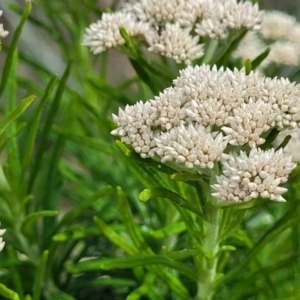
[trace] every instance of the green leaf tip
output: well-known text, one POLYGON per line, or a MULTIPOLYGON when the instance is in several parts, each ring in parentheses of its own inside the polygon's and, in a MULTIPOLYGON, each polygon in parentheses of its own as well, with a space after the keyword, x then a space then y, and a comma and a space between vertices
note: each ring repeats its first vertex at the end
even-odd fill
POLYGON ((146 189, 144 190, 139 194, 138 199, 143 202, 147 202, 151 197, 153 197, 151 189, 146 189))
POLYGON ((247 59, 244 63, 246 74, 247 75, 249 75, 251 73, 252 69, 252 64, 250 59, 247 59))

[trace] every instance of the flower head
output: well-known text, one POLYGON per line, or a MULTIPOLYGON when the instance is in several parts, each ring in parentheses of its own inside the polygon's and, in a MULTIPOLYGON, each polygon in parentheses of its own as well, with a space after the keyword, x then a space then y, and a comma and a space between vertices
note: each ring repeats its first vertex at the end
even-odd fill
POLYGON ((143 35, 149 31, 148 24, 137 21, 129 14, 120 11, 113 13, 103 13, 102 19, 96 22, 91 24, 86 30, 83 40, 83 46, 89 46, 92 52, 95 54, 101 53, 107 49, 123 45, 125 42, 119 31, 122 26, 127 31, 130 36, 143 35))
POLYGON ((254 102, 251 97, 249 101, 250 102, 241 104, 241 106, 235 109, 233 109, 232 116, 228 116, 228 126, 223 126, 222 129, 229 138, 230 136, 229 143, 236 146, 241 145, 248 143, 251 148, 253 148, 264 143, 265 139, 261 137, 262 133, 269 131, 271 127, 274 127, 275 119, 278 114, 277 112, 273 112, 271 107, 260 99, 256 102, 254 102))
POLYGON ((172 58, 178 63, 182 62, 186 64, 191 64, 192 60, 202 57, 204 53, 203 50, 203 46, 199 42, 199 37, 194 35, 194 37, 190 34, 191 28, 181 28, 179 24, 175 23, 176 24, 166 24, 159 34, 157 34, 149 38, 148 39, 150 46, 147 50, 151 52, 159 53, 164 56, 172 58))
POLYGON ((161 159, 162 162, 171 161, 181 164, 184 163, 187 168, 206 168, 213 169, 215 161, 219 161, 227 144, 227 141, 223 139, 222 133, 215 134, 210 132, 204 127, 198 124, 194 126, 191 123, 187 126, 181 125, 172 129, 168 132, 162 133, 155 138, 156 146, 153 150, 161 159))
POLYGON ((272 40, 285 39, 287 35, 291 32, 296 24, 296 19, 293 17, 283 12, 274 10, 270 10, 272 11, 265 11, 263 15, 260 32, 264 39, 268 40, 272 40))
POLYGON ((288 190, 279 185, 287 181, 289 175, 296 165, 292 161, 292 157, 284 155, 282 150, 276 151, 272 149, 265 151, 258 148, 253 148, 248 155, 244 152, 241 151, 239 155, 232 153, 227 156, 227 160, 223 162, 223 175, 216 177, 217 183, 212 185, 213 190, 215 191, 212 195, 220 200, 239 203, 246 202, 259 197, 264 198, 268 198, 274 201, 284 202, 285 201, 282 195, 288 190))

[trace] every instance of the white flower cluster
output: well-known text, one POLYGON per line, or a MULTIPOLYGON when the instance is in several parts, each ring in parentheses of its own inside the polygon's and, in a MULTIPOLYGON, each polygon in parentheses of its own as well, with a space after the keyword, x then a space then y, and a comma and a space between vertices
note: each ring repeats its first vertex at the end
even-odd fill
POLYGON ((138 35, 142 35, 149 30, 147 23, 138 22, 134 20, 130 14, 125 13, 120 11, 113 13, 105 13, 102 15, 102 19, 95 23, 92 23, 89 28, 86 29, 86 33, 83 40, 83 45, 89 46, 94 54, 97 54, 102 52, 109 48, 112 48, 123 45, 125 42, 120 33, 118 29, 122 27, 126 29, 129 35, 134 36, 138 35))
POLYGON ((218 199, 237 203, 242 202, 246 202, 259 197, 281 202, 285 201, 282 195, 288 189, 278 186, 281 184, 286 182, 289 175, 295 166, 292 162, 292 156, 284 156, 282 149, 276 152, 272 149, 265 151, 260 150, 262 149, 252 148, 248 156, 245 152, 241 151, 239 155, 235 153, 228 155, 228 159, 222 162, 223 168, 223 175, 217 177, 217 183, 211 186, 215 191, 212 195, 218 199))
POLYGON ((214 39, 223 39, 227 37, 230 30, 239 30, 242 28, 254 30, 258 28, 261 21, 261 13, 258 8, 257 4, 253 5, 251 1, 241 2, 234 0, 220 0, 216 1, 210 0, 142 0, 140 1, 131 1, 125 4, 122 10, 112 13, 103 13, 101 20, 92 24, 86 30, 83 41, 83 45, 90 47, 91 51, 95 54, 102 52, 109 48, 119 46, 125 43, 119 32, 119 27, 124 27, 130 36, 134 36, 141 35, 148 44, 148 51, 160 54, 171 58, 180 63, 191 64, 192 60, 203 56, 203 46, 199 44, 200 36, 207 36, 214 39))
POLYGON ((202 65, 193 67, 189 66, 180 72, 180 76, 174 80, 174 87, 169 87, 153 99, 120 109, 118 115, 113 115, 113 119, 118 128, 112 131, 113 135, 120 136, 122 141, 133 147, 143 158, 152 157, 164 163, 178 164, 187 169, 193 169, 200 172, 204 168, 214 169, 215 162, 220 161, 224 168, 223 176, 217 178, 218 184, 213 185, 215 196, 223 200, 238 202, 248 201, 259 196, 282 202, 281 194, 286 190, 278 186, 285 182, 294 165, 291 161, 291 156, 285 157, 282 151, 261 151, 257 147, 265 142, 265 137, 270 130, 275 127, 280 130, 296 128, 300 128, 300 91, 299 86, 291 83, 286 79, 266 78, 255 72, 246 75, 244 70, 219 69, 215 66, 202 65), (234 146, 248 145, 251 149, 249 157, 243 151, 239 156, 235 154, 225 155, 228 143, 234 146))
POLYGON ((263 68, 273 63, 280 65, 298 66, 300 62, 300 23, 293 17, 285 13, 278 11, 264 11, 260 29, 256 32, 248 32, 246 36, 240 44, 234 55, 244 60, 248 59, 253 60, 268 47, 270 47, 270 53, 261 66, 263 68))
POLYGON ((257 4, 253 5, 251 2, 238 2, 235 0, 220 0, 218 1, 211 1, 211 5, 210 12, 202 21, 196 25, 196 32, 201 36, 208 36, 213 39, 223 39, 227 38, 230 28, 235 30, 244 28, 245 29, 257 30, 260 26, 262 15, 262 13, 260 12, 257 4))
MULTIPOLYGON (((9 32, 4 30, 3 25, 4 24, 0 23, 0 40, 1 42, 1 38, 5 38, 9 33, 9 32)), ((0 10, 0 17, 2 16, 3 12, 4 11, 0 10)))
POLYGON ((0 229, 0 253, 2 251, 5 245, 5 242, 4 242, 2 237, 3 235, 6 231, 6 229, 0 229))

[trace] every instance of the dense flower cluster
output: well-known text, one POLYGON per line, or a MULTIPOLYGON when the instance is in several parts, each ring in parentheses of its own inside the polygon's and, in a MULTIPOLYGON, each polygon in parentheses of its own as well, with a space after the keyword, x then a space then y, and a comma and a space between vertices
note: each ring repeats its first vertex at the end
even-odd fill
POLYGON ((156 53, 172 58, 178 63, 182 62, 189 65, 193 59, 200 58, 203 54, 203 47, 199 42, 201 36, 207 36, 213 39, 226 39, 230 30, 239 30, 243 28, 251 30, 257 30, 261 21, 261 13, 258 8, 257 4, 253 5, 251 1, 239 2, 236 0, 220 0, 216 1, 210 0, 142 0, 140 1, 131 1, 125 4, 121 10, 113 13, 103 13, 101 20, 92 24, 86 29, 86 33, 83 40, 83 45, 90 47, 91 51, 95 54, 102 52, 109 48, 123 45, 125 42, 119 32, 119 28, 123 26, 130 36, 142 36, 148 47, 148 51, 156 53))
MULTIPOLYGON (((9 33, 9 32, 4 30, 3 25, 4 24, 0 23, 0 40, 1 42, 1 38, 5 38, 9 33)), ((0 17, 2 16, 3 12, 4 11, 0 10, 0 17)))
POLYGON ((264 11, 260 29, 255 32, 248 32, 246 36, 240 44, 235 54, 236 57, 240 57, 244 60, 249 59, 253 60, 268 47, 270 47, 270 52, 267 58, 261 66, 262 68, 274 63, 280 65, 286 65, 295 66, 299 65, 300 59, 300 24, 296 19, 296 18, 280 11, 264 11))
POLYGON ((111 132, 115 135, 120 136, 122 141, 132 146, 143 158, 152 157, 161 161, 175 163, 200 172, 204 168, 213 169, 216 161, 220 161, 224 168, 222 176, 217 178, 218 183, 213 185, 215 191, 214 195, 220 199, 236 202, 248 201, 259 196, 283 202, 282 193, 286 190, 278 186, 286 181, 288 175, 294 167, 290 156, 286 156, 282 151, 275 152, 271 150, 266 152, 259 150, 258 146, 264 143, 266 134, 273 128, 281 130, 300 128, 300 108, 299 104, 300 92, 299 86, 291 83, 286 79, 268 78, 260 76, 256 71, 246 75, 244 70, 233 70, 202 65, 193 67, 189 66, 180 72, 180 76, 174 80, 174 87, 169 87, 153 99, 120 109, 118 115, 112 115, 117 128, 111 132), (228 144, 235 146, 247 145, 252 149, 247 157, 246 152, 226 154, 228 144))
POLYGON ((212 185, 212 187, 215 191, 212 195, 219 199, 234 202, 246 202, 259 197, 268 198, 275 201, 284 202, 285 200, 281 195, 287 191, 287 189, 279 186, 281 184, 286 182, 289 175, 295 166, 291 156, 285 156, 281 150, 276 152, 272 149, 266 151, 256 148, 252 148, 248 156, 245 152, 241 152, 238 156, 235 152, 228 156, 228 159, 223 161, 223 175, 217 177, 217 184, 212 185))

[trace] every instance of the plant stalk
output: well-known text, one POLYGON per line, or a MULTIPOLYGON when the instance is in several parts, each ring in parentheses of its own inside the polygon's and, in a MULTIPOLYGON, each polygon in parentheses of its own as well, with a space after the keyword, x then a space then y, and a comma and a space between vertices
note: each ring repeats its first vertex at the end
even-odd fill
POLYGON ((205 209, 206 225, 206 233, 203 239, 203 249, 205 255, 201 258, 202 262, 200 266, 199 275, 199 280, 197 288, 197 300, 211 300, 213 296, 214 292, 214 285, 216 280, 217 270, 217 257, 219 249, 219 232, 220 212, 220 208, 207 204, 205 209))

